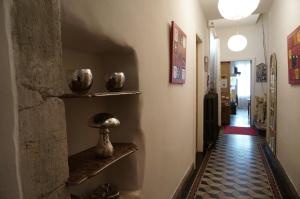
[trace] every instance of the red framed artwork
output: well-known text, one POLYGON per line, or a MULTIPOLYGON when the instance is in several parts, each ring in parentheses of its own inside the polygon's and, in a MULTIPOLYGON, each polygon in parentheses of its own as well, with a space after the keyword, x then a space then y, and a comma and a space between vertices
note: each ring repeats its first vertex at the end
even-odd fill
POLYGON ((300 25, 298 28, 291 33, 288 37, 288 70, 289 80, 289 84, 295 85, 299 85, 300 83, 300 25))
POLYGON ((178 26, 174 21, 172 21, 171 30, 171 56, 170 77, 170 83, 179 84, 184 84, 186 79, 186 41, 187 43, 186 35, 178 26))

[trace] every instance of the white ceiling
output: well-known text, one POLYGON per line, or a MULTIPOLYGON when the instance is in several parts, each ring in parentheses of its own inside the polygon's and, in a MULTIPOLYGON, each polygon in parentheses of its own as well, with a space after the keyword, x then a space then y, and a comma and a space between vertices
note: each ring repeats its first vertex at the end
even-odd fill
POLYGON ((219 19, 211 20, 209 22, 209 26, 218 27, 230 27, 240 25, 252 25, 256 24, 260 15, 261 14, 254 14, 250 16, 240 20, 235 21, 233 20, 227 20, 223 18, 219 19))
MULTIPOLYGON (((222 18, 218 10, 218 0, 200 0, 200 1, 202 5, 203 10, 208 21, 216 19, 218 19, 222 18)), ((259 6, 255 12, 254 13, 254 14, 263 13, 267 11, 271 5, 271 4, 273 0, 260 0, 260 2, 259 6)))

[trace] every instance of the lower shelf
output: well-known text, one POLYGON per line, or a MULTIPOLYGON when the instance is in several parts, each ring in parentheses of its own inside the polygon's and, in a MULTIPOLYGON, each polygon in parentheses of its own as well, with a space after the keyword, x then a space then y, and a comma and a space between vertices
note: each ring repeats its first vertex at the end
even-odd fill
POLYGON ((74 155, 70 156, 68 161, 69 163, 69 177, 67 181, 67 185, 70 186, 78 185, 92 177, 97 175, 104 169, 110 165, 123 158, 129 155, 137 150, 137 145, 130 143, 114 143, 114 153, 112 157, 106 158, 102 158, 96 157, 95 147, 89 149, 74 155))
MULTIPOLYGON (((138 191, 120 191, 120 198, 125 199, 134 199, 141 198, 139 189, 138 191)), ((91 197, 84 197, 71 194, 71 199, 86 199, 91 197)))

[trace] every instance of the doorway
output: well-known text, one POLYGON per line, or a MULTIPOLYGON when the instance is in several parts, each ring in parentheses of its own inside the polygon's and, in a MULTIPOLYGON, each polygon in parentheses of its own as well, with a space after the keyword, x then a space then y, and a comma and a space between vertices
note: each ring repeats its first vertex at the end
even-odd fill
POLYGON ((244 61, 235 61, 230 64, 232 65, 231 82, 230 93, 232 97, 231 101, 231 105, 235 111, 232 111, 230 117, 230 125, 232 126, 245 127, 250 127, 251 104, 251 62, 250 60, 246 60, 244 61))
POLYGON ((196 85, 195 89, 196 95, 196 126, 195 146, 196 162, 197 163, 202 160, 203 146, 203 104, 204 94, 206 91, 207 86, 206 85, 206 81, 207 71, 205 71, 204 62, 203 44, 202 41, 199 36, 196 35, 196 85))
POLYGON ((221 62, 221 81, 222 119, 222 125, 228 125, 238 127, 250 127, 251 107, 251 60, 240 60, 242 61, 221 62))

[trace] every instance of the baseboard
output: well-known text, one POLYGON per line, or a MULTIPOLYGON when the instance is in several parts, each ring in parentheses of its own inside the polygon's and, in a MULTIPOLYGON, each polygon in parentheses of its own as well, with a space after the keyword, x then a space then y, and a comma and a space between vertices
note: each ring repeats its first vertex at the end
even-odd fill
POLYGON ((196 163, 191 165, 185 174, 178 186, 175 192, 172 197, 172 199, 181 199, 186 198, 186 197, 188 194, 196 176, 201 165, 204 157, 204 153, 202 152, 197 152, 196 155, 196 163))
POLYGON ((177 188, 172 197, 172 199, 179 199, 182 194, 184 190, 185 185, 187 182, 191 177, 192 176, 195 169, 195 164, 193 163, 187 170, 184 176, 181 181, 177 187, 177 188))
POLYGON ((296 190, 279 161, 273 154, 271 150, 267 144, 266 143, 263 147, 265 155, 266 155, 268 162, 271 168, 278 185, 280 191, 283 198, 286 199, 300 199, 300 198, 296 190))

